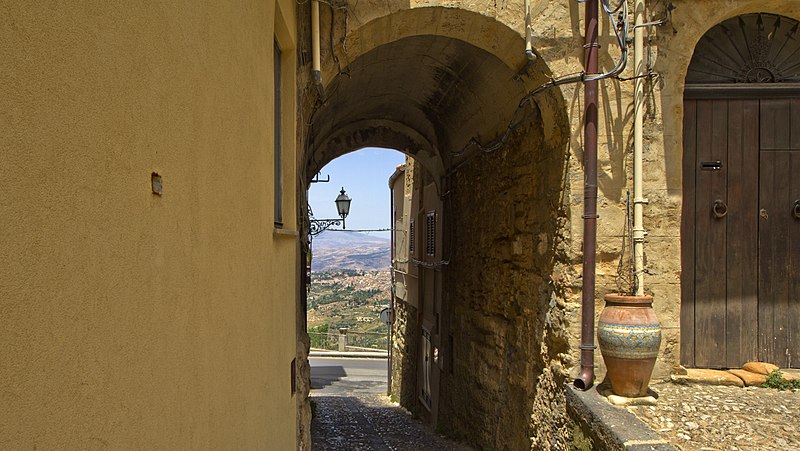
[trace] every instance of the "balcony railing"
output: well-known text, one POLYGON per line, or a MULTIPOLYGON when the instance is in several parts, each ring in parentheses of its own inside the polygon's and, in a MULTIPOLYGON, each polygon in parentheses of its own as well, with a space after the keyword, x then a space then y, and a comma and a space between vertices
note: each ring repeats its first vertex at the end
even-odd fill
POLYGON ((346 329, 341 329, 336 332, 321 333, 309 332, 310 341, 312 350, 322 350, 348 352, 387 352, 387 333, 350 331, 346 329))

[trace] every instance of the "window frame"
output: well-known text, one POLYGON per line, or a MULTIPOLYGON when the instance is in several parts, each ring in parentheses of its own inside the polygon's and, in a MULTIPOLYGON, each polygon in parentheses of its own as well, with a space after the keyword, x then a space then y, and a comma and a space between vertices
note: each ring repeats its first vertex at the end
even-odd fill
POLYGON ((273 58, 273 82, 274 88, 273 111, 273 133, 274 137, 273 150, 273 201, 274 205, 273 214, 274 224, 275 228, 283 228, 284 219, 283 214, 283 133, 282 121, 283 99, 282 93, 283 73, 283 67, 282 60, 283 56, 278 37, 274 35, 273 58))

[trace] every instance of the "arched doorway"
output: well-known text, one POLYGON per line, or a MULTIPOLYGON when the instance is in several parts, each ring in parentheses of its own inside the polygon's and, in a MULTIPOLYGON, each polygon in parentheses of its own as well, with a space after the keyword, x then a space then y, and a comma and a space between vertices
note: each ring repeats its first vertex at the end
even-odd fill
POLYGON ((757 13, 731 18, 710 29, 698 43, 688 70, 684 98, 684 127, 682 245, 682 362, 689 366, 722 368, 737 367, 750 360, 770 361, 782 367, 800 367, 800 176, 800 36, 797 20, 766 13, 757 13))
MULTIPOLYGON (((545 391, 547 362, 569 352, 563 328, 553 331, 547 323, 563 306, 553 301, 552 276, 564 225, 563 196, 565 190, 569 124, 562 92, 556 89, 527 94, 547 80, 548 69, 543 59, 526 60, 522 36, 493 18, 456 8, 404 9, 365 24, 346 34, 347 53, 340 55, 341 67, 327 73, 323 63, 324 97, 308 103, 304 115, 302 173, 307 181, 326 163, 349 151, 369 146, 397 149, 413 158, 416 177, 406 179, 413 187, 407 217, 415 222, 415 244, 407 259, 410 281, 395 290, 415 293, 397 300, 396 318, 408 318, 392 330, 409 338, 396 355, 393 338, 393 362, 402 362, 402 384, 392 376, 392 387, 402 405, 426 421, 470 442, 520 449, 531 446, 530 420, 538 389, 545 391)), ((311 100, 321 90, 307 89, 311 100)))

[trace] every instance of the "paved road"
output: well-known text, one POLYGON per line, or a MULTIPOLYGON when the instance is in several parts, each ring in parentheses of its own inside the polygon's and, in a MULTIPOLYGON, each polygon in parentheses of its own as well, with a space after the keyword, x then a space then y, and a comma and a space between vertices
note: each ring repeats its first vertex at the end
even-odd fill
POLYGON ((323 358, 310 357, 312 386, 311 397, 316 407, 312 425, 312 451, 372 450, 377 451, 402 450, 435 450, 456 451, 471 449, 438 436, 432 430, 413 418, 407 411, 390 401, 386 395, 387 361, 381 359, 323 358))
POLYGON ((386 394, 387 389, 387 361, 383 359, 329 358, 325 357, 310 357, 309 361, 311 366, 311 373, 312 395, 340 395, 345 396, 361 393, 386 394))

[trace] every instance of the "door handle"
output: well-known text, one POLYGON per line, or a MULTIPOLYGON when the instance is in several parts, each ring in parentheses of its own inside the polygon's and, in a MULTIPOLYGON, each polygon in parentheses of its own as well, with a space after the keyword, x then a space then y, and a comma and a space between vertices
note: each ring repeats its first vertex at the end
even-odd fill
POLYGON ((719 219, 724 218, 728 212, 728 208, 726 204, 723 200, 718 199, 714 201, 712 209, 714 216, 719 219))
POLYGON ((800 199, 799 199, 795 201, 793 211, 793 215, 795 219, 800 219, 800 199))

